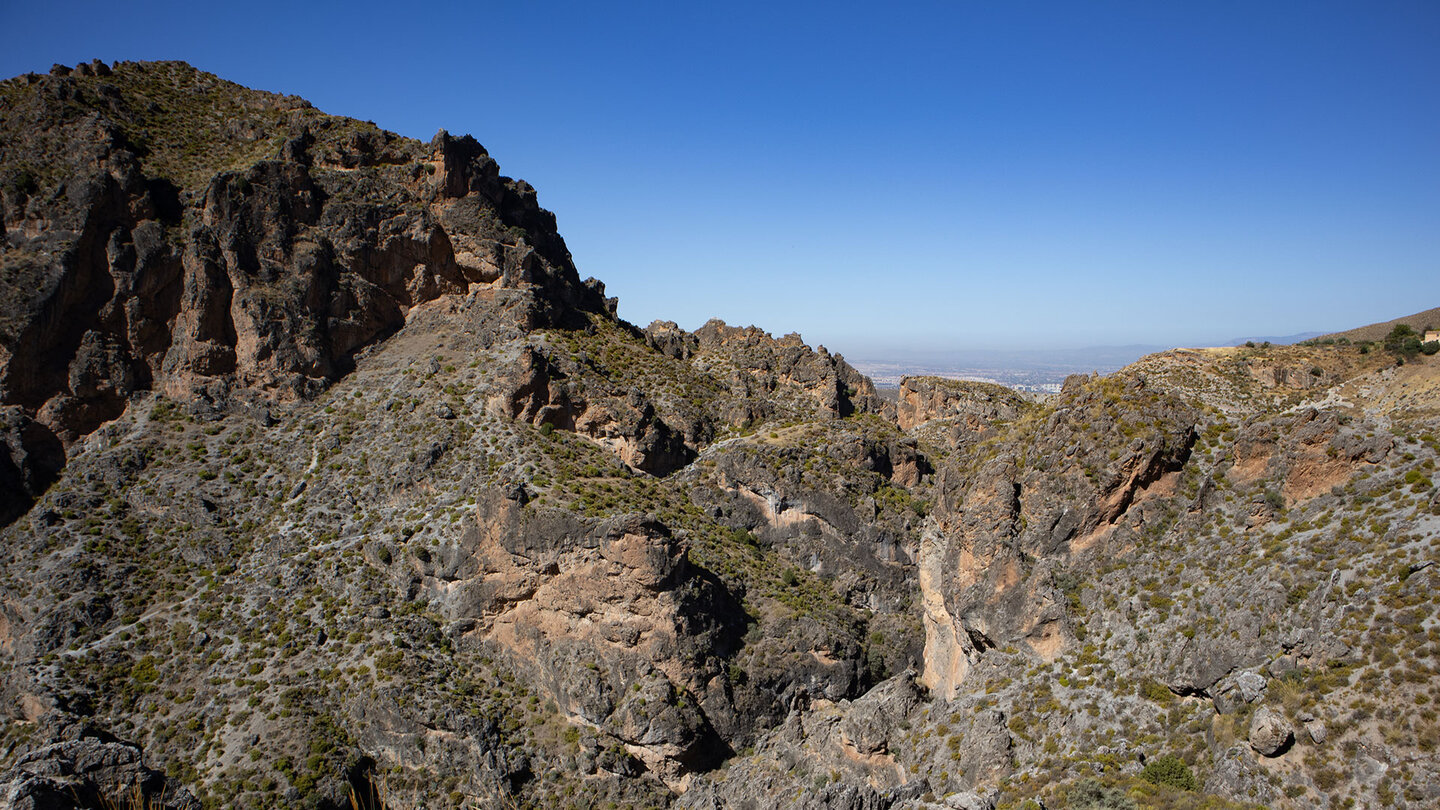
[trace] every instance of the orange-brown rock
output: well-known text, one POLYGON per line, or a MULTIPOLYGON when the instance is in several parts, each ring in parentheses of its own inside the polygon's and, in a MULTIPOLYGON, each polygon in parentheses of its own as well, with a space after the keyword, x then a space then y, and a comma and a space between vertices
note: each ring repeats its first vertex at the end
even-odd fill
POLYGON ((1027 403, 1024 397, 1013 390, 991 383, 935 377, 903 377, 900 383, 897 408, 898 422, 902 429, 909 430, 923 423, 937 419, 954 419, 958 426, 971 433, 981 433, 996 422, 1013 420, 1019 416, 1027 403))

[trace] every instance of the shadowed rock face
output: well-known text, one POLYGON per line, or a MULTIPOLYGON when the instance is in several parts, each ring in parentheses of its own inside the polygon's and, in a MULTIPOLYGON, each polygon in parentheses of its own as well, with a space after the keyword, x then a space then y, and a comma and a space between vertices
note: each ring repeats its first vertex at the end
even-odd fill
POLYGON ((10 406, 0 410, 0 480, 0 525, 8 524, 28 509, 31 502, 43 492, 55 479, 64 465, 64 451, 59 441, 49 429, 39 424, 19 406, 10 406))
POLYGON ((57 810, 62 808, 114 806, 119 797, 161 810, 199 810, 201 804, 184 787, 166 779, 164 774, 144 765, 140 748, 86 724, 77 718, 65 717, 53 723, 46 744, 20 758, 11 772, 0 775, 0 782, 7 785, 6 806, 15 810, 57 810))

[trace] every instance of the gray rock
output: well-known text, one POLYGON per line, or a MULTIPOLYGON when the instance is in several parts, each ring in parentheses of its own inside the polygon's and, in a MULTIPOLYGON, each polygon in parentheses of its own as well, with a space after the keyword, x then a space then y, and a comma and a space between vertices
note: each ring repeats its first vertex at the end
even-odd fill
POLYGON ((1234 680, 1235 687, 1242 699, 1247 703, 1252 703, 1259 699, 1264 694, 1267 683, 1266 679, 1257 673, 1251 672, 1245 672, 1236 676, 1234 680))
POLYGON ((184 788, 166 779, 163 774, 144 766, 141 748, 68 718, 52 718, 45 722, 59 724, 51 728, 52 736, 62 739, 21 757, 13 769, 0 777, 0 791, 5 807, 14 810, 77 810, 88 807, 111 806, 132 796, 142 796, 145 806, 165 810, 199 810, 199 802, 184 788))
POLYGON ((900 722, 921 700, 913 679, 913 673, 908 672, 878 686, 853 703, 840 725, 841 734, 863 755, 887 752, 891 746, 891 736, 896 734, 900 722))
POLYGON ((1294 736, 1289 723, 1282 715, 1267 706, 1256 711, 1249 728, 1248 740, 1252 748, 1266 757, 1274 757, 1284 752, 1293 741, 1294 736))
POLYGON ((974 791, 967 791, 953 794, 945 798, 944 806, 956 810, 995 810, 995 795, 974 791))
POLYGON ((1246 797, 1250 801, 1266 804, 1274 803, 1280 795, 1274 784, 1270 780, 1268 772, 1256 762, 1253 754, 1242 747, 1236 746, 1217 754, 1212 763, 1212 770, 1202 786, 1205 792, 1227 796, 1246 797))

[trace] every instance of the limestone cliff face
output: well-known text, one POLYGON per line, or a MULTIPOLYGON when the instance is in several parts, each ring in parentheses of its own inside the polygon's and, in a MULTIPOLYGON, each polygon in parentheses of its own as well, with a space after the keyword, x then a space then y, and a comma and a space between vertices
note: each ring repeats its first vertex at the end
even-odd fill
POLYGON ((1111 556, 1137 541, 1127 519, 1145 510, 1147 501, 1168 494, 1194 443, 1197 411, 1177 399, 1148 390, 1143 380, 1119 376, 1066 393, 1048 409, 1007 428, 995 451, 979 454, 968 468, 953 466, 941 471, 934 517, 921 542, 919 576, 926 631, 925 684, 942 695, 956 695, 975 658, 990 648, 1022 646, 1044 661, 1053 660, 1075 641, 1075 627, 1056 577, 1077 555, 1111 556), (1120 454, 1110 442, 1117 434, 1132 437, 1120 454))
POLYGON ((1010 421, 1017 418, 1030 402, 1013 390, 995 384, 933 377, 903 377, 900 383, 897 409, 898 423, 903 430, 910 430, 929 421, 943 419, 952 421, 955 426, 971 433, 979 433, 996 421, 1010 421))
POLYGON ((491 492, 453 546, 412 559, 400 576, 419 575, 421 587, 457 631, 457 644, 503 652, 546 699, 553 700, 565 716, 616 738, 649 771, 682 790, 693 773, 715 767, 727 747, 700 707, 722 715, 729 700, 716 677, 724 660, 741 645, 743 611, 724 588, 690 563, 684 549, 663 524, 634 516, 594 524, 576 519, 568 511, 527 509, 521 501, 491 492), (681 693, 700 696, 697 705, 676 701, 681 693))
MULTIPOLYGON (((3 195, 5 273, 0 288, 6 311, 0 330, 0 405, 16 408, 17 436, 29 436, 3 465, 21 470, 22 493, 34 497, 37 481, 54 472, 46 442, 69 444, 123 411, 131 395, 147 390, 218 401, 244 394, 274 399, 313 395, 351 369, 355 352, 397 331, 415 305, 474 287, 515 294, 498 334, 556 325, 579 312, 604 312, 602 287, 581 284, 551 214, 539 207, 529 185, 500 176, 496 164, 475 140, 440 134, 428 144, 401 139, 367 125, 324 116, 296 100, 245 91, 178 64, 123 64, 107 74, 38 76, 7 81, 0 133, 8 179, 3 195), (257 161, 218 166, 213 175, 178 169, 156 143, 155 123, 186 115, 191 94, 215 93, 218 84, 247 102, 228 127, 247 131, 251 147, 274 146, 257 161), (145 88, 162 81, 181 94, 157 98, 145 88)), ((210 147, 235 149, 234 138, 210 147)))

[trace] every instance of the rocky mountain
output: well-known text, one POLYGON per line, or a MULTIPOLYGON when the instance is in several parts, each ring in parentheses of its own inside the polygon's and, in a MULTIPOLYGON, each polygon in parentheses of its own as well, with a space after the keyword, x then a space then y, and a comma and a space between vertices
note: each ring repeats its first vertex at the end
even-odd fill
POLYGON ((625 324, 599 282, 581 280, 551 215, 473 139, 440 134, 425 144, 172 63, 94 63, 0 82, 0 314, 0 594, 0 803, 12 808, 388 807, 978 808, 1428 806, 1440 798, 1436 599, 1440 506, 1432 480, 1440 447, 1440 362, 1339 345, 1183 350, 1153 355, 1109 376, 1075 376, 1052 398, 937 378, 907 378, 893 407, 838 355, 750 327, 625 324))

